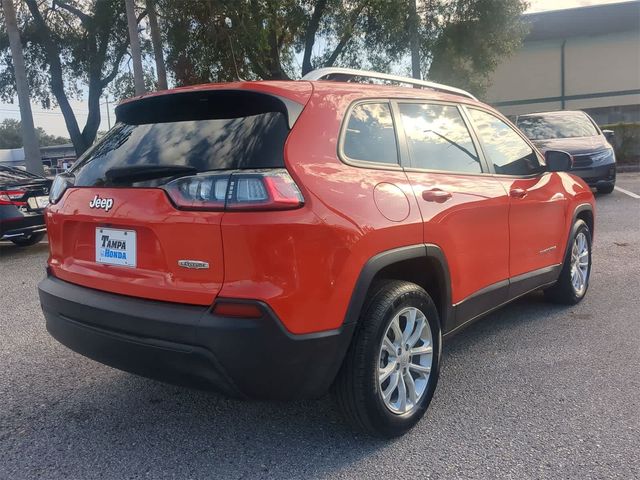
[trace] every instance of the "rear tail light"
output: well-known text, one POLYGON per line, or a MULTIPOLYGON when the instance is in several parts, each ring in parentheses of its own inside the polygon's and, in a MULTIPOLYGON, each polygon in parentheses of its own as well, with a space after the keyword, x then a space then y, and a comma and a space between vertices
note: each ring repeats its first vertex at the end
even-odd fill
POLYGON ((215 211, 230 210, 282 210, 298 208, 304 204, 304 199, 299 189, 285 168, 271 170, 245 171, 207 173, 179 178, 170 182, 163 187, 178 208, 188 210, 211 210, 215 211))
POLYGON ((15 205, 17 206, 26 205, 26 201, 20 201, 24 196, 27 192, 24 190, 0 190, 0 205, 15 205))
POLYGON ((217 302, 214 307, 212 314, 225 317, 248 318, 261 318, 264 314, 260 307, 253 303, 233 302, 217 302))
POLYGON ((57 175, 54 180, 50 189, 49 200, 50 203, 53 204, 57 203, 62 197, 67 188, 72 187, 76 178, 70 174, 66 173, 57 175))

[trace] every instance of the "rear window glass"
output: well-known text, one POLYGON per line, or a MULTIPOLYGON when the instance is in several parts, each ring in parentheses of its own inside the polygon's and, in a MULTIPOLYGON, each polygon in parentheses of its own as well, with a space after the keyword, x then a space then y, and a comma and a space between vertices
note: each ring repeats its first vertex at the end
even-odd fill
MULTIPOLYGON (((82 156, 72 169, 76 186, 93 186, 108 185, 106 172, 113 168, 134 167, 189 167, 201 172, 215 170, 278 168, 284 166, 284 145, 289 131, 286 113, 279 111, 266 111, 245 98, 245 103, 253 103, 247 108, 235 105, 232 110, 224 104, 213 102, 201 102, 191 110, 183 104, 176 106, 174 112, 160 113, 155 122, 150 122, 149 107, 143 105, 140 112, 130 112, 99 142, 82 156), (205 118, 208 111, 213 118, 205 118)), ((133 183, 134 186, 151 186, 166 183, 171 177, 133 183)))
POLYGON ((595 127, 588 117, 583 112, 563 112, 555 114, 542 114, 521 116, 517 118, 517 125, 528 138, 532 140, 541 140, 559 138, 571 138, 597 136, 599 134, 595 127))
POLYGON ((36 180, 40 180, 43 178, 38 176, 22 170, 15 168, 0 166, 0 185, 7 184, 8 185, 16 183, 25 182, 31 182, 36 180))
POLYGON ((344 137, 343 152, 349 159, 353 160, 389 164, 397 164, 398 160, 395 133, 389 103, 366 103, 355 106, 351 112, 344 137))

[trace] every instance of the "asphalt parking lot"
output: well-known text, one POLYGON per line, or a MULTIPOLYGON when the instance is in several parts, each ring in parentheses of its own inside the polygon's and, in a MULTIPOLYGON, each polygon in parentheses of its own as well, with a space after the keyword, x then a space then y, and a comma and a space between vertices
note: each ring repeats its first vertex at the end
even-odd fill
MULTIPOLYGON (((640 199, 615 190, 614 194, 598 197, 593 270, 588 296, 579 306, 567 308, 546 304, 540 294, 532 294, 485 318, 446 343, 443 372, 432 405, 423 421, 404 438, 384 442, 354 433, 343 424, 330 398, 309 402, 275 404, 234 401, 209 393, 182 389, 126 374, 85 359, 61 346, 46 333, 35 286, 43 275, 48 244, 22 249, 0 242, 0 478, 375 478, 581 478, 640 479, 640 199)), ((640 196, 640 174, 620 174, 618 186, 640 196)))

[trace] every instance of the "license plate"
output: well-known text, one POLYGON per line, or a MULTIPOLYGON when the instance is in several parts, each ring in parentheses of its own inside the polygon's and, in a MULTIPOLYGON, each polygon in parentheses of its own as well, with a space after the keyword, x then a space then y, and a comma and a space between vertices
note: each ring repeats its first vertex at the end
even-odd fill
POLYGON ((31 197, 27 199, 27 202, 30 208, 35 210, 40 209, 42 209, 48 206, 49 202, 49 197, 47 196, 39 196, 35 197, 31 197))
POLYGON ((117 265, 132 267, 136 267, 136 232, 133 230, 127 230, 104 228, 96 228, 96 241, 95 245, 96 253, 96 262, 104 264, 117 265))

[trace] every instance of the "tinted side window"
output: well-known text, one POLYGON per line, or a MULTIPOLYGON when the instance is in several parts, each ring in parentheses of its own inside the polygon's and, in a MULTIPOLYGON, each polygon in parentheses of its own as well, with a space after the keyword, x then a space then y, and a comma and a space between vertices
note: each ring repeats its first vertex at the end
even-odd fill
POLYGON ((480 161, 469 132, 456 106, 402 103, 399 107, 413 166, 418 168, 469 173, 478 173, 482 171, 480 161))
POLYGON ((468 109, 479 136, 488 161, 492 163, 497 174, 516 175, 529 175, 540 172, 542 168, 534 151, 511 127, 498 118, 486 112, 474 109, 468 109))
POLYGON ((390 164, 397 164, 398 160, 395 133, 389 103, 366 103, 358 105, 352 109, 346 129, 343 148, 344 154, 349 158, 354 160, 390 164))

